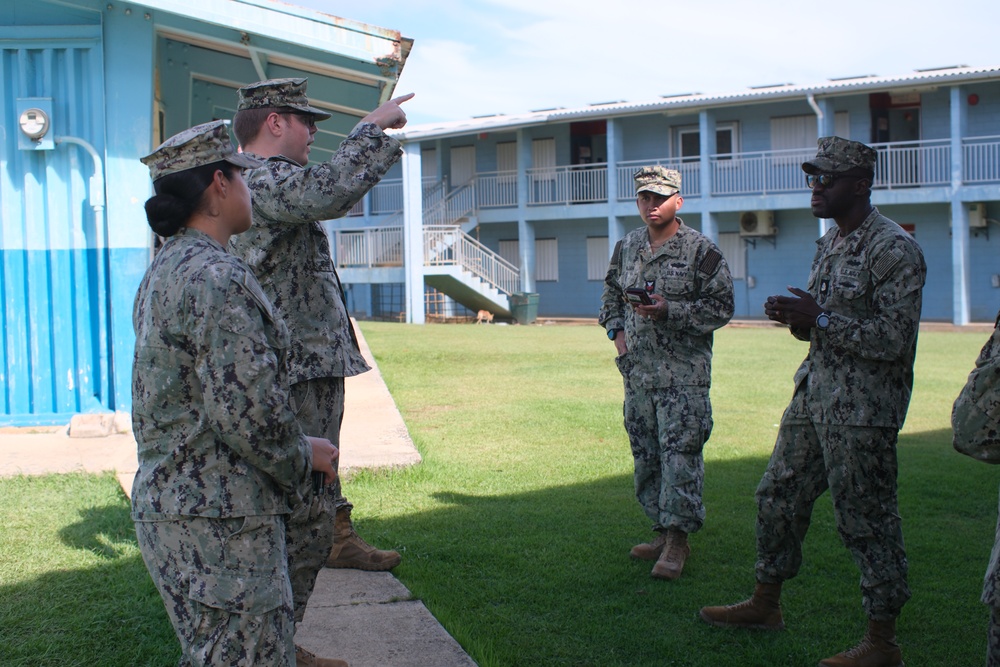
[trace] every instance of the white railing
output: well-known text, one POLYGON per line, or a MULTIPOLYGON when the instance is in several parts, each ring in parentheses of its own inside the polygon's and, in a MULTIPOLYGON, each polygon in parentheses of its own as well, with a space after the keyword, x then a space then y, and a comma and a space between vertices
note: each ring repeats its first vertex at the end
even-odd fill
POLYGON ((517 207, 517 171, 498 171, 478 173, 475 180, 478 203, 478 208, 517 207))
POLYGON ((1000 182, 1000 136, 979 137, 963 139, 962 145, 963 169, 963 183, 969 183, 1000 182))
POLYGON ((452 192, 432 205, 424 207, 423 220, 424 225, 451 225, 472 213, 476 207, 476 188, 473 182, 452 192))
POLYGON ((403 265, 403 228, 399 226, 368 228, 357 230, 335 230, 333 239, 334 257, 337 266, 345 268, 367 268, 403 265))
POLYGON ((635 199, 635 189, 634 178, 635 174, 640 168, 648 166, 662 166, 680 171, 682 177, 681 194, 686 197, 700 196, 700 166, 698 160, 682 162, 678 160, 661 159, 659 160, 635 160, 618 162, 616 166, 616 173, 619 201, 631 200, 635 199))
POLYGON ((950 140, 943 139, 913 142, 871 144, 878 152, 875 177, 873 187, 877 189, 892 189, 942 185, 948 185, 951 181, 951 157, 950 140))
POLYGON ((801 191, 805 189, 804 173, 801 168, 802 162, 815 154, 815 149, 795 149, 789 150, 714 155, 710 157, 712 177, 712 193, 716 195, 757 194, 769 194, 796 191, 801 191))
POLYGON ((373 215, 382 215, 394 213, 402 209, 404 205, 403 194, 403 184, 402 179, 383 179, 379 184, 372 188, 368 195, 370 198, 370 213, 373 215))
POLYGON ((503 293, 510 294, 517 290, 519 285, 519 273, 518 269, 454 225, 424 226, 424 252, 425 264, 438 266, 445 265, 455 265, 469 271, 503 293))
POLYGON ((568 204, 607 201, 607 164, 577 165, 535 168, 527 169, 528 187, 528 205, 568 204))
MULTIPOLYGON (((470 272, 503 293, 510 294, 519 288, 519 270, 494 252, 464 232, 457 225, 428 225, 423 227, 424 237, 424 264, 430 266, 456 265, 470 272)), ((403 228, 399 226, 388 227, 334 230, 331 243, 337 266, 343 268, 368 268, 394 266, 403 266, 403 228)))

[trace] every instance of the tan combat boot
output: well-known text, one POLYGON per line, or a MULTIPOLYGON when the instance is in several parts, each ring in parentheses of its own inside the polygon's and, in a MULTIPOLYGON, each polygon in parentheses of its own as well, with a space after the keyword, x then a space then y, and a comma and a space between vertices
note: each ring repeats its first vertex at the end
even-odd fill
POLYGON ((355 531, 351 520, 349 508, 343 508, 336 511, 335 524, 334 543, 326 563, 326 567, 358 569, 368 571, 387 571, 397 566, 401 561, 401 557, 398 552, 391 550, 379 550, 365 542, 355 531))
POLYGON ((757 583, 752 598, 732 605, 705 607, 701 609, 700 616, 706 623, 721 627, 734 627, 765 630, 784 630, 780 604, 781 583, 769 584, 757 583))
POLYGON ((904 667, 899 646, 896 642, 895 627, 895 618, 887 621, 881 621, 869 620, 867 632, 864 637, 858 645, 833 657, 823 660, 819 663, 820 667, 904 667))
POLYGON ((296 667, 349 667, 348 663, 342 660, 321 658, 296 644, 296 667))
POLYGON ((657 561, 652 570, 651 576, 660 579, 676 580, 680 577, 686 561, 691 552, 688 543, 688 534, 678 529, 670 528, 666 534, 666 541, 657 561))
POLYGON ((653 561, 657 560, 663 550, 667 538, 666 533, 660 533, 650 542, 646 543, 642 543, 633 547, 630 552, 630 556, 635 559, 653 561))

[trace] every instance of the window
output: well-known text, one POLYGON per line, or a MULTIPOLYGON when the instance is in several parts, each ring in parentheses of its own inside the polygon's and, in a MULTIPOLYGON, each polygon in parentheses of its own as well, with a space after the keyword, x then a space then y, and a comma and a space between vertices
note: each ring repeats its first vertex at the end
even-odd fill
MULTIPOLYGON (((558 250, 557 239, 536 239, 535 246, 535 281, 558 281, 558 250)), ((500 240, 498 255, 515 266, 520 267, 519 240, 500 240)), ((605 248, 604 262, 604 268, 600 278, 603 279, 606 272, 608 259, 605 248)), ((604 237, 605 247, 608 240, 604 237)))
MULTIPOLYGON (((678 128, 677 133, 678 155, 682 162, 696 162, 700 157, 700 130, 696 127, 678 128)), ((734 122, 721 123, 716 126, 716 154, 722 159, 731 159, 732 154, 738 150, 738 123, 734 122)))
POLYGON ((519 244, 519 240, 515 239, 513 240, 499 240, 499 246, 498 253, 502 258, 516 267, 520 267, 519 244))
POLYGON ((437 150, 432 148, 430 149, 425 149, 421 151, 421 165, 422 179, 425 181, 437 181, 438 177, 437 172, 438 167, 437 162, 437 150))
MULTIPOLYGON (((778 117, 771 119, 771 149, 776 151, 806 148, 815 149, 818 136, 817 117, 813 115, 802 115, 798 116, 778 117)), ((835 135, 843 137, 850 137, 848 112, 842 111, 834 114, 835 135)))
POLYGON ((536 239, 535 279, 537 282, 552 281, 558 281, 558 250, 557 239, 536 239))
POLYGON ((532 165, 535 170, 547 170, 534 172, 536 180, 555 180, 556 155, 555 138, 546 138, 532 140, 532 165))
POLYGON ((607 273, 609 261, 609 238, 605 236, 603 237, 587 237, 587 280, 603 281, 607 273))
POLYGON ((496 144, 497 158, 497 171, 500 172, 500 182, 505 183, 512 183, 516 182, 517 159, 517 142, 501 142, 496 144))
POLYGON ((455 188, 466 185, 471 182, 475 175, 475 146, 458 146, 451 149, 451 180, 450 187, 455 188))
POLYGON ((725 258, 730 270, 731 275, 734 280, 742 280, 746 278, 746 253, 745 246, 738 232, 733 232, 729 233, 720 233, 718 237, 718 245, 720 250, 725 258))

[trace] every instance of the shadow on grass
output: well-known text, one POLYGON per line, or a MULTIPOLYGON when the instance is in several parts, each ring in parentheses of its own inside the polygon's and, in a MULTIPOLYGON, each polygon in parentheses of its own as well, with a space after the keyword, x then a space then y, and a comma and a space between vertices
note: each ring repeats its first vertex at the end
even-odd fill
POLYGON ((0 664, 7 666, 61 665, 135 667, 141 666, 160 667, 177 664, 179 649, 160 597, 150 579, 138 551, 127 501, 121 504, 82 510, 80 520, 57 531, 59 540, 71 548, 96 554, 102 562, 97 566, 49 571, 26 583, 0 585, 0 664))
MULTIPOLYGON (((743 600, 753 588, 755 489, 766 463, 765 457, 708 463, 705 496, 708 513, 705 529, 691 538, 692 554, 682 578, 674 583, 650 579, 650 563, 629 560, 628 549, 652 535, 632 495, 632 478, 621 475, 590 482, 507 495, 441 489, 431 494, 444 507, 396 518, 363 520, 359 529, 371 542, 400 548, 405 557, 395 573, 482 665, 733 665, 748 666, 808 665, 857 643, 865 628, 856 567, 837 536, 828 493, 817 503, 799 577, 786 583, 783 601, 787 632, 731 631, 707 626, 696 617, 701 606, 743 600)), ((996 479, 993 470, 950 451, 950 433, 941 431, 902 438, 900 445, 900 506, 911 566, 910 583, 914 597, 904 610, 898 631, 908 665, 974 665, 983 663, 987 610, 978 600, 996 520, 996 479)))

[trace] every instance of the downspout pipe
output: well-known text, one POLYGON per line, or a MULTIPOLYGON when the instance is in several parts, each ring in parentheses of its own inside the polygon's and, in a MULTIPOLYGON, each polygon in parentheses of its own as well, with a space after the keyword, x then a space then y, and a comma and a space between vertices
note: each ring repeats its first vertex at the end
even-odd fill
MULTIPOLYGON (((82 138, 71 136, 55 136, 54 141, 55 145, 72 144, 80 147, 90 154, 94 164, 94 172, 89 181, 89 191, 88 198, 94 213, 95 230, 97 235, 95 242, 95 253, 100 258, 103 251, 107 262, 108 244, 108 234, 105 218, 105 184, 103 162, 97 150, 88 142, 82 138)), ((102 393, 105 388, 104 382, 108 383, 108 407, 115 410, 114 393, 110 389, 114 371, 113 347, 110 343, 111 332, 109 326, 111 319, 111 305, 108 299, 109 290, 107 283, 109 277, 104 265, 98 262, 98 270, 102 274, 98 280, 100 295, 100 303, 105 304, 107 311, 102 318, 100 329, 109 339, 106 359, 102 351, 106 348, 101 346, 102 353, 101 366, 102 377, 101 381, 102 393)))
MULTIPOLYGON (((821 128, 825 117, 823 111, 816 101, 814 93, 808 93, 806 99, 809 105, 817 116, 817 129, 821 128)), ((826 232, 828 227, 826 219, 820 218, 818 221, 818 228, 819 236, 823 236, 826 232)))

